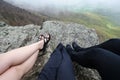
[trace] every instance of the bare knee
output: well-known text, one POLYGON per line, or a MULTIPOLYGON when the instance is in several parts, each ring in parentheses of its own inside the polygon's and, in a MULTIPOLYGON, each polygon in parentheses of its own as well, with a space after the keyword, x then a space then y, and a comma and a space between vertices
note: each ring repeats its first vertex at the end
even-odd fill
POLYGON ((15 66, 11 68, 13 72, 14 72, 16 77, 19 79, 21 79, 23 77, 24 73, 22 69, 17 66, 15 66))
POLYGON ((22 70, 17 67, 15 66, 10 68, 2 74, 0 76, 0 80, 21 80, 21 79, 23 75, 22 71, 20 71, 22 70))
POLYGON ((6 56, 6 54, 0 54, 0 62, 1 60, 0 65, 0 74, 1 74, 11 67, 11 60, 8 60, 6 56))

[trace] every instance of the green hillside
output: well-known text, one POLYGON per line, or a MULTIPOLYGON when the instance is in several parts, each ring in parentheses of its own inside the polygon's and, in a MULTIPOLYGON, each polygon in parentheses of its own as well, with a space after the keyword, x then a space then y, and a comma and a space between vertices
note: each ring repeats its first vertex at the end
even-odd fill
POLYGON ((120 26, 116 26, 115 23, 111 22, 112 21, 108 19, 107 16, 103 16, 99 14, 92 12, 83 12, 81 13, 76 13, 64 15, 61 15, 59 16, 60 20, 74 22, 82 24, 90 28, 92 28, 96 29, 96 30, 101 41, 103 41, 107 39, 114 38, 120 38, 120 26))

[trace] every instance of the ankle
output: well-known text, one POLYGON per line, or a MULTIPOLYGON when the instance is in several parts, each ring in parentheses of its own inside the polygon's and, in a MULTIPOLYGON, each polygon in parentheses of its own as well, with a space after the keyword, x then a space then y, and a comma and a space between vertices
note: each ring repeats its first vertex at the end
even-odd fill
POLYGON ((40 40, 42 41, 38 41, 38 48, 39 50, 43 49, 44 44, 44 40, 40 40))

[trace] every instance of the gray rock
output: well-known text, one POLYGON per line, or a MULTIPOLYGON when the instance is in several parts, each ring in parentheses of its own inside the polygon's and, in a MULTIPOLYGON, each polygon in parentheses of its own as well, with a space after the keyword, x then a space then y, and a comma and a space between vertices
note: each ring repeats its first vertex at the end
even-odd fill
POLYGON ((5 22, 1 21, 0 22, 0 27, 3 27, 7 25, 5 22))
MULTIPOLYGON (((41 29, 40 31, 41 26, 34 25, 18 26, 13 26, 15 27, 10 26, 0 27, 0 53, 2 53, 10 50, 16 48, 30 44, 36 42, 38 40, 38 36, 43 33, 50 33, 52 36, 52 38, 50 42, 47 50, 45 55, 43 56, 39 56, 37 61, 35 65, 31 71, 26 74, 22 80, 36 80, 38 75, 38 74, 43 67, 45 63, 46 63, 50 56, 50 55, 56 47, 60 42, 64 44, 64 45, 69 44, 71 44, 71 42, 76 41, 79 45, 83 47, 87 47, 95 45, 99 43, 97 35, 94 29, 90 29, 85 27, 82 25, 74 23, 67 23, 56 21, 46 21, 48 22, 44 22, 42 31, 41 29)), ((101 80, 100 76, 99 75, 96 70, 88 69, 89 68, 84 68, 76 63, 74 63, 75 71, 77 79, 78 80, 101 80)))

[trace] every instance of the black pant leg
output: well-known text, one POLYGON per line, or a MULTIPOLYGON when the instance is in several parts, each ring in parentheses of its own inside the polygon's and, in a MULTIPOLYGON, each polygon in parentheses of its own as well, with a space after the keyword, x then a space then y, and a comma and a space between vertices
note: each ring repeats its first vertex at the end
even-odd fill
POLYGON ((75 77, 73 69, 72 62, 70 58, 70 57, 65 49, 65 47, 61 44, 58 45, 58 46, 52 54, 49 60, 46 64, 42 70, 39 75, 38 80, 75 80, 75 77))
POLYGON ((102 80, 120 80, 120 56, 117 55, 112 52, 109 51, 104 49, 98 48, 94 48, 84 51, 79 52, 76 56, 74 55, 76 59, 75 61, 76 61, 81 65, 83 66, 92 68, 97 69, 100 74, 102 78, 102 80))
POLYGON ((88 49, 95 48, 100 48, 108 50, 114 52, 116 54, 120 55, 120 39, 111 39, 109 40, 104 42, 98 45, 88 48, 88 49))
POLYGON ((61 64, 58 70, 57 79, 58 80, 75 80, 75 74, 74 74, 72 62, 69 55, 68 54, 65 48, 65 46, 62 51, 63 59, 61 64))
POLYGON ((62 61, 62 57, 61 50, 63 46, 60 44, 58 46, 51 55, 50 59, 48 61, 40 73, 38 77, 38 80, 57 80, 57 75, 58 69, 62 61))

